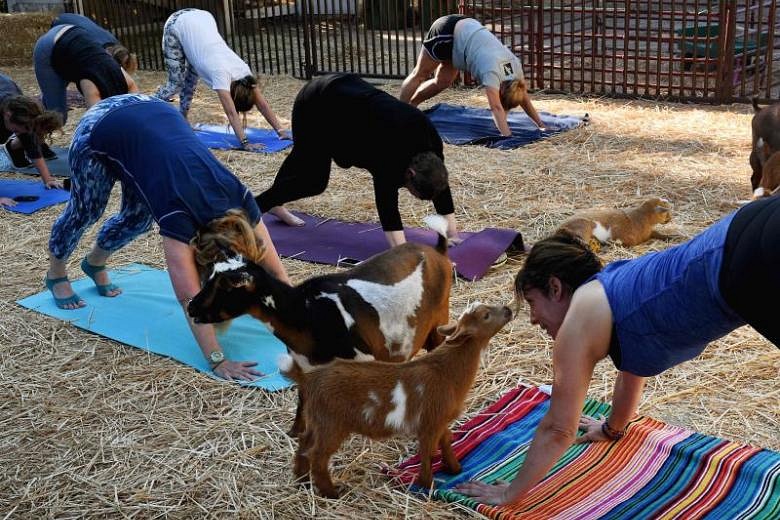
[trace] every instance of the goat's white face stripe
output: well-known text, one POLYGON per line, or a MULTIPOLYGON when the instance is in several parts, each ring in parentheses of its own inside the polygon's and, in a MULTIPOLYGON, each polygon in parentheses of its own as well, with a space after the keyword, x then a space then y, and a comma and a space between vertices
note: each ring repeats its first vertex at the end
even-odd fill
POLYGON ((295 361, 301 369, 302 371, 307 373, 314 370, 314 366, 310 363, 308 358, 289 349, 289 354, 295 361))
POLYGON ((392 397, 391 401, 394 406, 392 410, 387 415, 385 421, 385 425, 389 428, 399 431, 403 430, 406 412, 406 403, 407 397, 401 381, 398 381, 392 392, 392 397))
POLYGON ((318 299, 322 298, 326 298, 332 300, 336 305, 341 314, 346 328, 349 330, 355 322, 354 318, 348 312, 343 305, 338 294, 321 292, 316 298, 318 299))
POLYGON ((402 354, 407 360, 412 352, 415 328, 409 325, 409 318, 414 316, 421 302, 423 291, 423 262, 421 261, 413 272, 403 279, 392 285, 384 285, 364 280, 352 279, 347 281, 347 285, 356 291, 361 297, 365 301, 375 309, 379 318, 379 327, 385 339, 385 346, 391 354, 402 354), (399 345, 397 353, 392 351, 393 343, 399 345))
POLYGON ((272 295, 267 295, 263 300, 263 304, 267 307, 271 308, 276 309, 275 302, 275 301, 272 295))
POLYGON ((211 279, 218 273, 236 270, 246 267, 246 263, 241 255, 237 255, 226 260, 222 262, 218 262, 214 264, 212 273, 209 279, 211 279))
POLYGON ((593 234, 599 242, 605 243, 611 240, 612 234, 610 228, 603 226, 600 222, 596 221, 594 231, 593 229, 593 234))
POLYGON ((459 320, 463 318, 464 316, 473 312, 478 306, 482 305, 482 302, 481 302, 477 300, 470 303, 467 306, 461 314, 459 318, 459 320))

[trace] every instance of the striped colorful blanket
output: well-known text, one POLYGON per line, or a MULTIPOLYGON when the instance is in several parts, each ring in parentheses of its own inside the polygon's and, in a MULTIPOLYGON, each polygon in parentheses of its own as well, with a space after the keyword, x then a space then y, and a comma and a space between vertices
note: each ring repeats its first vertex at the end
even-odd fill
MULTIPOLYGON (((511 391, 465 424, 454 436, 453 448, 463 467, 462 473, 454 476, 441 471, 440 459, 434 460, 435 498, 449 502, 458 502, 490 518, 567 519, 685 518, 728 519, 780 519, 780 453, 741 444, 693 432, 646 417, 641 417, 631 423, 626 437, 618 442, 575 445, 570 448, 542 482, 520 502, 511 506, 497 507, 480 504, 450 489, 454 486, 471 479, 489 482, 512 479, 523 462, 537 425, 549 407, 549 396, 536 388, 522 386, 511 391)), ((387 471, 404 484, 411 484, 418 473, 419 460, 416 456, 387 471)), ((593 416, 610 412, 608 404, 587 400, 583 413, 593 416)))

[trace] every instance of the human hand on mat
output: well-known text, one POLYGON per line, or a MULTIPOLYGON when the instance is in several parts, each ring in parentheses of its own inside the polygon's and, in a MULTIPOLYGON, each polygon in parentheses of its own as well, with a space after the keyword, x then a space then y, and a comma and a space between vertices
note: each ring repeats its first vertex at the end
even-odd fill
POLYGON ((61 181, 54 179, 49 179, 51 180, 47 180, 43 181, 44 185, 47 189, 64 189, 64 187, 61 181))
POLYGON ((284 140, 293 140, 292 136, 288 131, 283 129, 278 129, 280 130, 276 130, 277 135, 279 139, 284 140))
POLYGON ((579 429, 586 432, 575 440, 575 444, 579 444, 589 442, 601 442, 611 440, 603 433, 602 425, 606 418, 602 415, 596 418, 582 414, 579 421, 579 429))
POLYGON ((506 492, 509 487, 508 483, 499 481, 499 483, 494 484, 490 484, 478 481, 468 481, 457 485, 454 489, 457 492, 468 496, 481 503, 493 505, 498 505, 507 502, 506 492))
POLYGON ((231 380, 241 380, 252 381, 258 376, 262 376, 262 373, 252 368, 258 364, 255 362, 238 362, 227 360, 225 360, 218 365, 214 370, 215 374, 224 379, 231 380))
POLYGON ((16 205, 17 203, 12 198, 6 197, 0 197, 0 206, 5 206, 12 207, 16 205))

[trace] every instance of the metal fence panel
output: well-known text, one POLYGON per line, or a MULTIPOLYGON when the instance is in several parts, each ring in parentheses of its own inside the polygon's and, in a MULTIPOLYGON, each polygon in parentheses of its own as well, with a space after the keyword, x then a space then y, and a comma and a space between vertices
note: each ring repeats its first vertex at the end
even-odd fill
POLYGON ((227 42, 259 74, 290 74, 304 78, 331 72, 354 72, 367 77, 403 78, 412 70, 428 27, 439 16, 457 11, 478 19, 520 57, 532 88, 574 93, 689 100, 714 103, 746 100, 756 95, 764 101, 780 99, 780 18, 777 12, 778 0, 696 0, 674 1, 625 0, 259 0, 76 0, 65 7, 86 15, 113 31, 139 58, 141 69, 164 69, 161 51, 162 28, 168 16, 179 8, 196 7, 212 11, 227 42))

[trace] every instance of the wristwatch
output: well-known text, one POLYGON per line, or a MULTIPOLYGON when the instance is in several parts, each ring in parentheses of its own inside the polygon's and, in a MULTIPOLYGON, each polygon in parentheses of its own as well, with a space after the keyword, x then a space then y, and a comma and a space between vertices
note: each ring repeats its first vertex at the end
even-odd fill
POLYGON ((208 359, 213 369, 217 367, 221 363, 225 360, 224 353, 218 350, 214 350, 208 355, 208 359))

